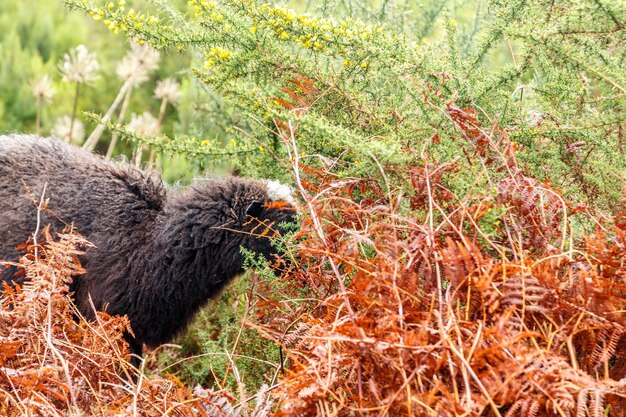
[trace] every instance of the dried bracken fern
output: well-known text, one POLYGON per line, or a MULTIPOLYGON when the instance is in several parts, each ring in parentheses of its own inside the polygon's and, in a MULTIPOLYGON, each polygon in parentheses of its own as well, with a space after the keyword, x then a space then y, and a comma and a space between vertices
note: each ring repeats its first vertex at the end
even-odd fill
MULTIPOLYGON (((277 134, 289 149, 301 194, 310 215, 304 216, 298 240, 300 267, 282 279, 293 284, 281 287, 280 295, 266 287, 262 303, 256 305, 258 325, 263 334, 281 344, 288 356, 286 376, 275 391, 279 416, 346 416, 357 415, 406 416, 621 416, 626 415, 626 339, 624 329, 626 322, 626 242, 622 215, 617 216, 614 227, 569 203, 558 190, 522 171, 516 159, 516 147, 504 129, 494 126, 484 130, 474 110, 447 104, 445 113, 475 149, 467 158, 479 158, 489 169, 483 173, 494 186, 495 194, 453 195, 446 185, 447 174, 455 171, 455 164, 439 165, 423 154, 413 168, 381 167, 381 178, 338 179, 325 162, 304 164, 298 157, 296 126, 277 121, 277 134), (576 214, 599 229, 587 239, 572 235, 571 219, 576 214), (483 217, 493 212, 501 214, 485 230, 483 217), (308 289, 309 298, 297 303, 303 285, 308 289), (404 187, 390 188, 389 176, 404 187)), ((306 112, 308 96, 288 94, 292 101, 282 100, 284 108, 306 112)))
POLYGON ((223 410, 222 416, 231 417, 237 415, 232 396, 222 392, 195 395, 174 378, 146 377, 128 364, 128 348, 121 335, 130 328, 125 317, 112 317, 100 312, 96 321, 88 323, 78 315, 68 296, 69 285, 74 278, 84 273, 78 257, 89 244, 81 237, 72 233, 61 234, 54 241, 46 228, 38 237, 38 241, 25 246, 26 252, 17 266, 26 279, 23 287, 6 287, 0 302, 0 415, 64 416, 69 415, 114 416, 161 416, 165 415, 194 416, 216 416, 215 410, 223 410), (134 375, 138 383, 130 383, 134 375))

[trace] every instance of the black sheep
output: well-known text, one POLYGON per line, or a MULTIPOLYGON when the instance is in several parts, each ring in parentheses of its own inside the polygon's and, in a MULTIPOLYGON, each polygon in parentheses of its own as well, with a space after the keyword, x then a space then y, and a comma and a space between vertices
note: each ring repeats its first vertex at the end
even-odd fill
MULTIPOLYGON (((72 288, 76 304, 83 315, 91 320, 94 316, 89 297, 98 311, 128 315, 136 339, 128 337, 132 352, 140 355, 142 344, 153 347, 168 341, 185 328, 195 312, 211 298, 217 296, 228 283, 241 272, 244 259, 240 246, 259 253, 270 259, 276 254, 268 236, 281 232, 279 224, 293 221, 295 213, 287 187, 272 181, 267 182, 232 178, 201 181, 181 192, 168 190, 157 177, 121 164, 110 163, 99 157, 56 140, 20 135, 0 136, 0 260, 15 261, 19 255, 16 246, 26 241, 36 228, 37 204, 44 190, 49 209, 42 213, 42 225, 51 223, 52 231, 58 231, 70 223, 95 246, 84 254, 81 260, 88 273, 75 279, 72 288)), ((0 269, 0 279, 12 280, 12 271, 0 269)))

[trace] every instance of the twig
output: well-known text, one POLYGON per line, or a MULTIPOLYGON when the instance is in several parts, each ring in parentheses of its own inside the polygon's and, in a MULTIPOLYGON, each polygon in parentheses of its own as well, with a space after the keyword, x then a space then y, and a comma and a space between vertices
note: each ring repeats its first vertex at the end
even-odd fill
MULTIPOLYGON (((307 192, 303 186, 300 176, 300 160, 295 137, 295 130, 290 121, 288 122, 289 134, 287 144, 292 143, 287 148, 290 158, 293 162, 293 170, 297 187, 302 197, 305 201, 308 207, 310 216, 314 226, 314 230, 325 248, 332 253, 327 240, 321 222, 307 192)), ((332 256, 327 258, 335 275, 345 304, 350 314, 350 319, 355 327, 362 337, 366 336, 364 331, 356 322, 356 316, 349 299, 347 295, 347 291, 341 274, 332 256)))

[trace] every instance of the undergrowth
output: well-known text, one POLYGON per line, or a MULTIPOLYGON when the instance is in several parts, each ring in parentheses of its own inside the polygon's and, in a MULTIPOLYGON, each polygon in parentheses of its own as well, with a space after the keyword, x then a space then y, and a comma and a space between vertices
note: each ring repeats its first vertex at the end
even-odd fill
POLYGON ((219 415, 209 407, 217 407, 223 415, 329 416, 370 415, 505 416, 622 416, 626 411, 626 327, 626 265, 626 210, 611 218, 594 214, 581 205, 572 205, 556 188, 530 177, 520 168, 509 132, 497 126, 483 127, 470 109, 452 109, 448 115, 464 134, 474 136, 477 154, 490 169, 479 173, 494 184, 494 192, 471 190, 461 196, 449 192, 446 177, 455 167, 434 162, 426 151, 416 156, 414 166, 385 167, 383 172, 408 180, 411 190, 366 178, 340 178, 329 169, 323 171, 303 163, 299 156, 295 129, 276 129, 292 158, 296 185, 302 199, 302 224, 294 239, 295 264, 274 280, 258 279, 248 286, 241 329, 252 329, 281 349, 283 363, 267 362, 272 370, 260 392, 244 380, 233 358, 237 355, 255 355, 248 346, 219 353, 229 365, 213 376, 218 380, 234 378, 234 390, 210 391, 198 387, 192 393, 173 377, 141 377, 135 385, 122 376, 131 373, 121 335, 128 322, 100 314, 97 323, 86 323, 77 316, 65 295, 70 277, 80 273, 78 246, 87 244, 75 235, 61 235, 61 241, 30 246, 20 265, 31 282, 19 290, 8 289, 2 304, 2 405, 9 414, 32 408, 52 415, 77 410, 90 414, 137 411, 140 415, 160 415, 175 411, 179 415, 219 415), (571 225, 575 221, 594 225, 591 233, 579 237, 571 225), (480 226, 483 216, 494 216, 489 232, 480 226), (251 402, 259 397, 265 400, 253 412, 251 402), (489 170, 504 173, 496 179, 489 170))
POLYGON ((298 268, 284 279, 293 284, 277 292, 273 286, 264 295, 274 301, 256 309, 265 336, 281 345, 288 355, 288 372, 275 394, 280 401, 277 416, 346 416, 358 413, 377 415, 490 416, 620 416, 625 414, 626 268, 623 261, 626 250, 626 213, 623 207, 614 219, 593 214, 583 206, 571 204, 557 189, 528 175, 517 160, 516 145, 507 131, 497 126, 482 126, 472 110, 449 106, 448 116, 473 143, 475 156, 481 159, 487 169, 477 174, 493 185, 493 193, 471 188, 465 195, 452 194, 447 183, 456 166, 436 162, 428 152, 416 154, 412 165, 399 167, 387 166, 383 171, 411 183, 411 190, 368 178, 340 178, 330 170, 320 171, 302 163, 297 153, 296 130, 278 129, 291 154, 306 213, 298 249, 303 259, 298 268), (583 237, 572 227, 574 223, 592 224, 594 231, 583 237), (298 301, 297 287, 306 286, 310 299, 306 302, 298 301), (489 229, 482 226, 489 215, 489 229))
MULTIPOLYGON (((34 240, 23 246, 26 252, 17 265, 27 281, 23 287, 5 286, 3 296, 0 300, 0 416, 164 416, 171 415, 188 416, 233 417, 241 411, 231 394, 197 386, 193 391, 171 375, 147 377, 129 364, 129 351, 122 335, 130 326, 126 317, 113 317, 99 312, 95 322, 86 322, 71 302, 68 294, 70 281, 84 272, 78 258, 90 244, 77 234, 68 232, 60 235, 55 241, 46 229, 34 240)), ((260 389, 257 398, 257 407, 251 415, 261 417, 271 402, 260 389)))

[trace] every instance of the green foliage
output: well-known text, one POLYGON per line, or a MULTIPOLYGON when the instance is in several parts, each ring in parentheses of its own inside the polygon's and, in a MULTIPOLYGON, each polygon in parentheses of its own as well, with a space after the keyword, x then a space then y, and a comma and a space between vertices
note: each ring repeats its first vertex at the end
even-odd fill
MULTIPOLYGON (((523 1, 464 4, 429 2, 342 3, 322 2, 311 15, 276 5, 247 0, 190 1, 195 16, 177 27, 162 18, 136 28, 134 14, 124 7, 102 7, 97 1, 67 0, 68 4, 106 21, 109 28, 125 28, 129 37, 144 40, 159 48, 174 45, 181 49, 192 48, 203 60, 194 70, 199 80, 219 94, 210 111, 216 124, 235 117, 237 122, 225 127, 214 140, 217 147, 232 139, 246 147, 270 150, 279 160, 287 156, 279 138, 280 124, 291 122, 302 154, 333 158, 341 176, 378 176, 378 164, 402 166, 413 162, 422 149, 442 163, 466 152, 474 145, 457 141, 458 129, 450 119, 446 106, 478 108, 481 122, 487 127, 496 121, 515 130, 521 158, 533 175, 549 180, 575 198, 609 208, 620 195, 625 161, 622 150, 626 83, 626 54, 624 46, 624 4, 589 1, 523 1), (401 18, 403 9, 424 17, 415 22, 401 18), (440 141, 430 141, 435 131, 440 141)), ((261 152, 241 154, 230 162, 245 175, 277 175, 285 169, 261 152)), ((467 158, 464 170, 480 163, 474 158, 467 158)))
POLYGON ((177 375, 190 385, 201 384, 205 386, 220 387, 224 383, 234 391, 237 391, 238 384, 233 372, 231 360, 250 392, 256 392, 262 384, 277 377, 279 364, 279 346, 262 338, 258 332, 242 323, 248 315, 250 296, 254 291, 254 279, 251 279, 251 274, 246 274, 235 283, 217 300, 200 312, 189 329, 175 341, 182 349, 174 351, 167 350, 159 357, 160 369, 177 375))

